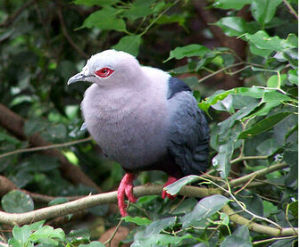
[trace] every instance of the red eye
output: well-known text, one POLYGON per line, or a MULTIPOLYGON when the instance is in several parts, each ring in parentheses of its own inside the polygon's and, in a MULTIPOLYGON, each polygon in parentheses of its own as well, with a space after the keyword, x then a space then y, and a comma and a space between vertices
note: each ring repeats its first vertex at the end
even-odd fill
POLYGON ((100 77, 103 78, 105 78, 111 75, 111 74, 115 71, 109 68, 105 67, 106 68, 103 68, 99 70, 96 71, 95 74, 100 77))

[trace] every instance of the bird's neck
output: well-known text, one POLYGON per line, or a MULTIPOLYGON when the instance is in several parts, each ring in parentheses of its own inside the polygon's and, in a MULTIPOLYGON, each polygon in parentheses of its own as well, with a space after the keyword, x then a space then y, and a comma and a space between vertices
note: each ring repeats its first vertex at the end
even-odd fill
POLYGON ((109 112, 109 113, 122 111, 130 106, 137 106, 143 102, 145 92, 146 92, 147 88, 142 89, 141 87, 135 88, 121 87, 117 88, 103 87, 94 84, 86 91, 86 95, 85 99, 91 107, 97 109, 101 109, 102 113, 105 112, 109 112), (133 100, 135 104, 130 104, 133 100))

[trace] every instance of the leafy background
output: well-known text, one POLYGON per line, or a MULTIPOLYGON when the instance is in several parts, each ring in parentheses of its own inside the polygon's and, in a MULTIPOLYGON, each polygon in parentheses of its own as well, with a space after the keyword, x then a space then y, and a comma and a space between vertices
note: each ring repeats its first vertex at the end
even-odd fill
MULTIPOLYGON (((298 221, 297 177, 298 151, 297 137, 298 133, 298 75, 297 0, 251 0, 172 1, 75 0, 37 1, 5 0, 0 2, 0 99, 0 193, 2 211, 10 213, 23 213, 66 202, 91 193, 115 190, 123 174, 119 164, 104 158, 99 147, 80 129, 82 122, 79 105, 87 84, 78 84, 71 87, 65 86, 68 78, 80 70, 89 56, 100 51, 112 48, 125 51, 137 56, 141 64, 161 68, 182 79, 193 89, 200 108, 206 112, 210 123, 211 135, 211 168, 208 174, 202 177, 188 177, 168 188, 175 195, 184 184, 191 183, 213 193, 206 196, 186 197, 179 196, 174 200, 163 200, 157 195, 142 196, 136 204, 129 207, 129 216, 120 220, 115 204, 103 205, 44 221, 13 227, 14 222, 0 224, 0 237, 2 246, 102 246, 106 240, 106 245, 159 246, 298 246, 295 229, 298 221), (293 229, 288 235, 268 233, 266 226, 293 229), (247 224, 233 218, 232 212, 249 220, 247 224), (261 225, 262 230, 249 226, 253 222, 261 225), (41 146, 56 144, 55 149, 41 146), (43 149, 38 152, 32 148, 43 149), (239 177, 246 178, 240 182, 239 177)), ((136 185, 150 182, 160 184, 165 181, 166 175, 159 172, 143 172, 137 178, 136 185)))

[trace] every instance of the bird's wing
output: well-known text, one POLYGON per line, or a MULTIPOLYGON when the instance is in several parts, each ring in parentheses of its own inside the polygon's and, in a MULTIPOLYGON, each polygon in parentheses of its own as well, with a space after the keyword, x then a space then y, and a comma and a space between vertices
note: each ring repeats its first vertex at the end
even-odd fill
POLYGON ((186 84, 178 79, 174 78, 169 80, 168 97, 168 105, 170 114, 169 125, 168 150, 169 154, 174 158, 175 162, 181 169, 184 175, 195 174, 199 174, 206 171, 208 167, 208 162, 209 128, 204 114, 198 107, 197 102, 190 91, 190 90, 186 84))

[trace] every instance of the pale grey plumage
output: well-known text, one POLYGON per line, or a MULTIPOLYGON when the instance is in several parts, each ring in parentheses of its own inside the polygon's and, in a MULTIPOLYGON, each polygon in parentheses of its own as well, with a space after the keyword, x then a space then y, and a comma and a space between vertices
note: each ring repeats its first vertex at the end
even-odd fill
POLYGON ((88 130, 107 155, 121 164, 126 171, 130 171, 150 169, 158 169, 166 171, 170 175, 177 177, 189 174, 199 174, 207 169, 208 147, 209 134, 207 123, 203 113, 199 109, 196 102, 188 88, 184 83, 161 70, 149 67, 142 67, 135 58, 127 53, 108 50, 91 57, 87 64, 81 72, 70 79, 69 82, 81 80, 93 82, 91 86, 87 89, 81 106, 85 122, 88 130), (95 71, 104 67, 108 67, 114 71, 108 78, 100 78, 95 75, 95 71))

